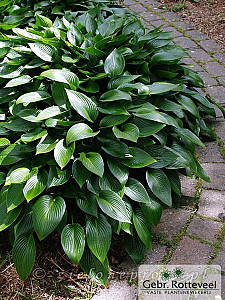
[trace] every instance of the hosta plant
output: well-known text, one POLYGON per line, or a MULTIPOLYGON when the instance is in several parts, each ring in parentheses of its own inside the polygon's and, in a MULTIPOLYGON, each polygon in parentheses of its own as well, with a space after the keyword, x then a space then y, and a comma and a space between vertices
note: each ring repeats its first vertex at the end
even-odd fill
POLYGON ((143 260, 147 248, 151 249, 151 226, 158 224, 164 207, 177 206, 181 193, 179 173, 189 176, 195 175, 206 181, 210 181, 194 155, 195 145, 204 146, 199 138, 201 132, 214 138, 213 133, 204 120, 204 115, 216 116, 211 103, 194 88, 203 86, 198 75, 181 62, 186 51, 171 44, 170 33, 158 29, 148 32, 137 18, 125 13, 121 8, 112 9, 107 6, 98 5, 77 15, 70 12, 66 16, 49 18, 36 12, 36 20, 27 27, 19 26, 1 34, 0 93, 0 148, 0 184, 0 231, 8 228, 13 246, 13 259, 19 275, 24 281, 32 270, 35 260, 35 241, 45 239, 56 229, 61 235, 61 243, 65 252, 75 265, 79 264, 85 272, 106 285, 109 269, 107 254, 110 247, 112 232, 124 234, 124 245, 127 252, 137 264, 143 260))

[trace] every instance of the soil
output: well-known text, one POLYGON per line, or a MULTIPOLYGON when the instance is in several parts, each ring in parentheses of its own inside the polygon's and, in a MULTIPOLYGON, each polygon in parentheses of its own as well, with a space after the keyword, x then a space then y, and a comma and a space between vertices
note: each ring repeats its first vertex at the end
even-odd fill
MULTIPOLYGON (((48 299, 55 300, 90 299, 101 286, 84 273, 79 266, 77 267, 70 261, 60 245, 60 235, 57 233, 51 235, 46 239, 41 242, 36 239, 36 262, 31 274, 25 282, 21 280, 18 276, 12 260, 10 243, 8 239, 8 231, 0 232, 0 299, 5 300, 23 300, 28 299, 37 300, 48 299)), ((123 236, 112 236, 112 245, 109 252, 110 276, 114 277, 119 265, 123 260, 125 256, 125 252, 123 249, 122 244, 123 236)))
POLYGON ((162 3, 161 8, 169 9, 175 11, 179 15, 185 20, 192 24, 192 25, 206 34, 212 39, 219 43, 225 49, 225 1, 223 0, 162 0, 158 0, 158 2, 162 3), (184 4, 184 8, 182 8, 182 3, 184 4))

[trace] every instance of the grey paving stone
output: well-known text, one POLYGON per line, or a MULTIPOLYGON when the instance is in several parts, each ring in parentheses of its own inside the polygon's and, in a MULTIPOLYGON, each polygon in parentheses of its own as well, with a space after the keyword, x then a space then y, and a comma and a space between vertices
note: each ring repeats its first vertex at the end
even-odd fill
POLYGON ((164 234, 167 240, 172 240, 175 236, 175 235, 179 233, 182 228, 187 222, 190 216, 190 212, 187 211, 179 208, 177 209, 172 209, 164 210, 163 213, 161 220, 158 226, 157 227, 153 226, 152 231, 153 235, 156 234, 164 234))
POLYGON ((225 54, 223 53, 218 52, 218 53, 213 54, 213 57, 217 59, 219 61, 225 64, 225 54))
POLYGON ((168 27, 169 26, 168 23, 164 22, 166 21, 160 20, 155 20, 157 21, 153 21, 152 20, 151 25, 155 27, 160 27, 162 25, 168 27))
POLYGON ((180 175, 181 187, 182 195, 186 197, 196 198, 195 197, 196 189, 196 185, 197 181, 186 176, 180 175))
POLYGON ((223 242, 222 245, 221 249, 218 252, 216 257, 213 261, 213 264, 217 264, 221 266, 221 271, 224 272, 225 272, 225 242, 223 242))
POLYGON ((198 71, 203 71, 203 68, 192 59, 193 58, 188 57, 187 58, 183 58, 182 61, 190 65, 187 66, 187 67, 194 70, 195 71, 200 72, 198 71))
POLYGON ((179 28, 185 30, 183 31, 189 30, 193 30, 194 28, 192 25, 183 21, 175 21, 177 22, 173 22, 173 26, 174 25, 179 28))
POLYGON ((199 237, 206 241, 216 241, 219 233, 222 226, 222 223, 210 220, 206 220, 202 218, 194 216, 189 226, 188 227, 186 232, 191 235, 194 235, 199 237))
POLYGON ((159 16, 155 14, 148 11, 144 11, 146 12, 140 13, 140 14, 145 20, 150 22, 152 21, 161 20, 159 16))
POLYGON ((225 300, 225 275, 222 275, 221 278, 221 291, 222 295, 221 295, 223 300, 224 298, 225 300))
POLYGON ((209 73, 214 76, 224 76, 225 74, 225 69, 220 63, 216 62, 208 62, 205 66, 205 68, 208 72, 209 73))
MULTIPOLYGON (((167 252, 167 247, 162 245, 153 245, 152 247, 152 251, 148 250, 147 250, 144 261, 140 264, 161 264, 167 252)), ((119 266, 119 269, 125 272, 126 273, 132 272, 134 273, 138 271, 138 265, 133 262, 129 256, 126 256, 124 260, 119 266)))
POLYGON ((133 5, 138 4, 133 0, 124 0, 123 3, 125 5, 133 5))
POLYGON ((124 300, 133 300, 137 299, 137 286, 133 284, 131 287, 127 281, 118 281, 114 280, 109 283, 109 288, 107 289, 101 289, 97 294, 92 297, 92 300, 119 300, 117 299, 124 300))
POLYGON ((195 265, 200 264, 198 265, 206 264, 210 258, 211 253, 213 252, 213 248, 208 244, 202 243, 199 240, 190 238, 185 236, 181 241, 174 252, 170 261, 169 264, 175 264, 173 265, 184 264, 191 264, 195 265))
POLYGON ((221 86, 214 86, 206 88, 206 92, 208 93, 210 97, 214 99, 217 103, 221 104, 225 104, 225 87, 221 86))
POLYGON ((164 32, 168 32, 172 31, 171 37, 175 38, 176 37, 182 36, 183 34, 175 29, 176 28, 170 27, 164 27, 163 30, 164 32))
POLYGON ((225 76, 220 76, 222 77, 218 77, 217 79, 221 85, 225 86, 225 76))
POLYGON ((209 39, 209 37, 205 34, 199 30, 190 30, 186 33, 189 35, 194 39, 196 40, 201 39, 209 39))
POLYGON ((161 17, 162 15, 166 20, 173 21, 180 21, 181 18, 175 13, 171 12, 165 12, 161 13, 161 17))
POLYGON ((198 156, 200 161, 203 162, 224 162, 225 164, 225 160, 221 154, 219 148, 219 146, 213 142, 207 142, 209 143, 205 143, 206 148, 200 147, 201 146, 196 147, 196 152, 198 156))
POLYGON ((180 46, 185 48, 188 49, 192 48, 197 47, 197 44, 190 39, 186 37, 178 37, 174 39, 175 43, 180 45, 180 46))
POLYGON ((216 134, 219 138, 225 142, 225 122, 221 121, 222 122, 215 122, 214 125, 216 133, 216 134))
POLYGON ((201 61, 206 62, 211 60, 212 59, 210 55, 208 55, 206 51, 202 50, 203 49, 195 48, 197 49, 192 49, 187 51, 189 55, 193 58, 198 61, 201 61))
POLYGON ((134 12, 139 13, 146 11, 147 11, 147 8, 141 5, 136 3, 136 4, 129 5, 129 8, 134 11, 134 12))
POLYGON ((216 113, 216 120, 218 120, 219 121, 224 119, 224 117, 221 111, 217 106, 213 105, 214 108, 216 113))
POLYGON ((208 217, 216 218, 220 219, 218 215, 222 213, 222 214, 225 213, 225 192, 212 190, 202 190, 201 196, 200 198, 199 205, 198 214, 208 217))
POLYGON ((211 86, 218 85, 218 84, 217 80, 211 77, 210 76, 207 72, 200 72, 198 75, 201 77, 204 83, 205 87, 211 86))
POLYGON ((204 50, 209 51, 220 51, 221 49, 219 45, 215 42, 211 40, 206 40, 208 41, 203 41, 199 42, 200 45, 204 50))
POLYGON ((210 178, 212 183, 208 183, 204 181, 203 182, 202 184, 204 188, 214 189, 219 190, 224 190, 225 188, 225 163, 205 163, 201 165, 210 178))

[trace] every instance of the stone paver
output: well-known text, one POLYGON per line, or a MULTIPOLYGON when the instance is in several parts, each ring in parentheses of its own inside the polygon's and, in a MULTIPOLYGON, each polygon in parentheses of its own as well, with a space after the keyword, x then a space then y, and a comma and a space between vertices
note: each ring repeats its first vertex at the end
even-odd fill
POLYGON ((219 138, 225 142, 225 122, 215 122, 214 125, 216 133, 216 134, 219 138))
POLYGON ((186 37, 178 37, 174 39, 174 42, 182 47, 186 48, 187 49, 193 48, 198 46, 197 45, 197 44, 190 39, 186 37))
POLYGON ((204 83, 205 87, 213 86, 218 85, 218 84, 217 80, 211 77, 210 76, 207 72, 199 72, 198 74, 202 79, 204 83))
POLYGON ((129 285, 127 281, 111 281, 109 284, 109 289, 104 289, 100 290, 98 294, 94 295, 92 298, 92 300, 119 300, 117 299, 124 300, 136 300, 137 298, 137 286, 133 284, 132 286, 129 285))
POLYGON ((225 69, 220 63, 216 62, 208 62, 205 66, 205 68, 210 74, 214 76, 218 76, 225 75, 225 69))
POLYGON ((221 104, 225 104, 225 87, 221 86, 214 86, 206 88, 206 92, 208 93, 210 97, 214 99, 217 103, 221 104))
POLYGON ((225 275, 222 275, 221 280, 221 289, 222 291, 221 290, 222 294, 222 299, 225 299, 225 275))
POLYGON ((203 187, 206 188, 220 190, 224 190, 225 188, 225 164, 223 163, 205 163, 201 165, 210 178, 212 182, 213 183, 210 183, 203 181, 203 187))
POLYGON ((217 264, 221 266, 221 271, 224 272, 225 272, 225 242, 223 242, 222 245, 221 249, 218 252, 216 257, 213 261, 213 264, 217 264))
POLYGON ((185 57, 187 58, 183 58, 182 61, 190 65, 187 66, 187 67, 194 70, 195 71, 200 72, 198 71, 203 71, 203 68, 198 64, 191 58, 189 57, 185 57))
POLYGON ((222 77, 218 77, 217 79, 221 85, 225 86, 225 76, 220 76, 222 77))
POLYGON ((197 184, 196 180, 188 177, 184 176, 181 175, 180 177, 181 185, 181 189, 182 195, 186 197, 190 197, 194 199, 195 198, 196 188, 196 182, 197 184))
POLYGON ((170 241, 175 237, 175 235, 179 233, 184 225, 186 224, 190 216, 190 212, 187 211, 179 208, 177 209, 172 209, 164 210, 163 213, 161 220, 158 226, 156 227, 152 227, 152 231, 153 235, 156 234, 161 234, 165 235, 166 239, 170 241))
POLYGON ((198 156, 200 161, 203 162, 225 162, 225 160, 221 154, 219 148, 219 146, 213 142, 207 142, 209 143, 205 143, 206 148, 205 149, 202 147, 196 147, 196 153, 198 156))
POLYGON ((217 218, 219 218, 219 215, 224 214, 225 214, 225 192, 212 190, 202 190, 201 196, 200 198, 199 205, 198 214, 208 217, 217 218))
POLYGON ((222 226, 222 223, 210 220, 206 219, 208 220, 198 217, 194 216, 186 232, 190 235, 198 236, 200 238, 206 241, 210 241, 211 242, 216 241, 217 238, 220 230, 222 226))
POLYGON ((196 40, 201 39, 208 39, 208 36, 202 32, 198 30, 191 30, 186 33, 192 37, 192 38, 196 40))
POLYGON ((220 62, 223 62, 221 63, 225 64, 225 54, 223 53, 218 52, 220 53, 216 53, 212 56, 215 58, 220 62))
POLYGON ((198 61, 208 62, 208 61, 212 60, 211 56, 207 54, 207 52, 201 49, 197 48, 196 49, 192 49, 187 51, 189 55, 193 58, 198 61))
POLYGON ((204 50, 209 51, 220 51, 221 49, 219 45, 215 42, 211 40, 206 40, 208 41, 203 41, 199 42, 200 45, 204 50))
POLYGON ((174 252, 170 261, 169 264, 175 264, 173 265, 184 264, 191 264, 195 265, 200 264, 200 265, 204 264, 208 264, 207 263, 213 251, 213 249, 210 245, 205 243, 201 243, 199 240, 190 238, 190 237, 185 236, 181 241, 174 252))

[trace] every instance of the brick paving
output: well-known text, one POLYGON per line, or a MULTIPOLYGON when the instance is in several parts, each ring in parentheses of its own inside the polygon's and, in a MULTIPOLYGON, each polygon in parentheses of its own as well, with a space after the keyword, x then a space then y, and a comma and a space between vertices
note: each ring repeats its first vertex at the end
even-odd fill
MULTIPOLYGON (((159 239, 160 243, 156 246, 154 243, 152 252, 148 251, 144 261, 145 264, 159 264, 163 263, 172 264, 217 264, 221 265, 222 271, 222 299, 225 299, 225 157, 225 120, 220 110, 215 105, 216 119, 211 121, 218 139, 214 142, 210 142, 206 143, 206 149, 197 148, 196 151, 203 168, 210 177, 212 182, 211 184, 199 180, 181 177, 182 187, 182 197, 179 208, 164 211, 159 225, 152 230, 153 236, 159 239)), ((140 17, 144 26, 152 29, 164 25, 163 31, 174 31, 172 35, 175 39, 174 42, 186 49, 189 57, 184 58, 184 62, 189 63, 191 68, 197 71, 202 78, 205 85, 201 92, 207 94, 216 103, 225 108, 225 51, 221 49, 219 44, 210 39, 207 35, 196 29, 189 23, 182 21, 181 17, 172 12, 167 12, 159 8, 160 4, 156 1, 152 0, 124 0, 123 3, 126 7, 136 12, 140 17)), ((129 285, 126 281, 110 280, 109 289, 104 289, 92 298, 93 300, 116 299, 132 300, 137 299, 137 287, 134 285, 129 285)), ((127 257, 121 265, 121 269, 127 272, 136 271, 138 267, 127 257)))

